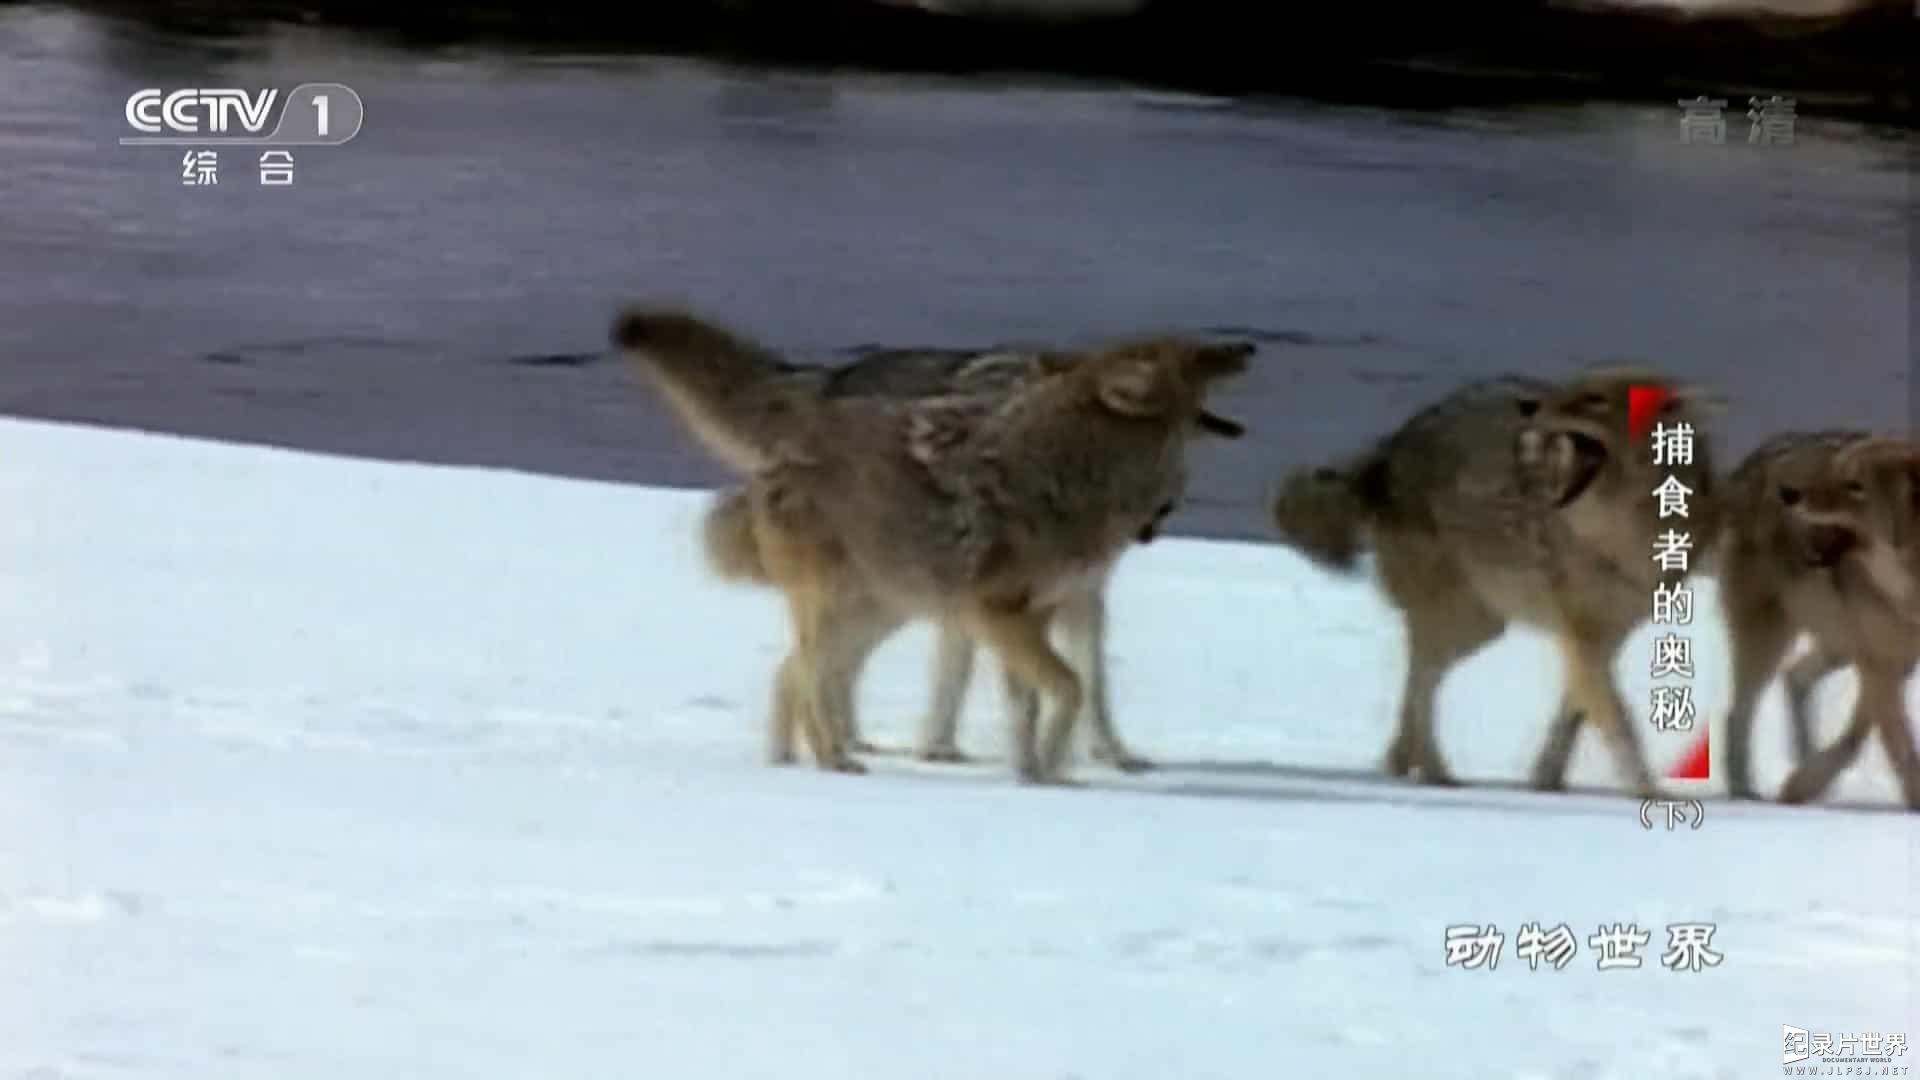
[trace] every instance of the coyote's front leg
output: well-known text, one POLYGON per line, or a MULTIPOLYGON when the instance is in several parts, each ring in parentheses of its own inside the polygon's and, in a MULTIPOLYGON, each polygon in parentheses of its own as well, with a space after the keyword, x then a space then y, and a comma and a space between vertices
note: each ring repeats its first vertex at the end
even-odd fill
POLYGON ((952 620, 939 620, 934 666, 934 689, 929 711, 923 723, 917 755, 921 760, 933 762, 962 762, 967 760, 957 746, 957 726, 974 666, 975 643, 965 629, 952 620))
POLYGON ((1096 760, 1110 764, 1124 772, 1144 771, 1152 767, 1150 761, 1134 754, 1119 737, 1112 721, 1107 689, 1105 580, 1090 588, 1069 596, 1059 608, 1055 617, 1068 651, 1069 662, 1085 684, 1085 706, 1090 718, 1091 755, 1096 760))

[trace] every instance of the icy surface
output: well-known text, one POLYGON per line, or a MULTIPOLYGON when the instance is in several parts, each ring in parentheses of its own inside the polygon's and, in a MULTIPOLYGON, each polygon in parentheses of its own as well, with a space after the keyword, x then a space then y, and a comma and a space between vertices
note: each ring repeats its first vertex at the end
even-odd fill
MULTIPOLYGON (((1112 597, 1115 719, 1133 745, 1168 766, 1140 779, 1081 763, 1082 790, 1019 789, 1005 772, 996 669, 983 663, 962 734, 982 765, 929 767, 886 756, 863 778, 760 763, 766 680, 785 633, 775 596, 707 580, 690 543, 705 495, 465 470, 357 462, 137 434, 0 421, 0 1077, 329 1080, 545 1077, 1191 1080, 1261 1076, 1671 1078, 1772 1076, 1782 1027, 1916 1035, 1916 817, 1879 810, 1707 803, 1703 829, 1643 831, 1635 801, 1602 792, 1545 797, 1497 787, 1435 792, 1374 780, 1402 674, 1399 632, 1368 584, 1330 581, 1279 548, 1166 539, 1125 559, 1112 597), (1691 974, 1661 967, 1668 923, 1711 921, 1721 965, 1691 974), (1446 966, 1445 927, 1491 921, 1508 936, 1495 970, 1446 966), (1526 921, 1570 926, 1580 947, 1564 970, 1530 970, 1513 948, 1526 921), (1599 971, 1587 936, 1618 920, 1650 932, 1641 969, 1599 971)), ((1523 777, 1557 689, 1558 663, 1542 641, 1517 631, 1474 658, 1443 688, 1442 745, 1463 777, 1504 782, 1523 777)), ((904 745, 922 710, 929 636, 917 627, 881 650, 861 691, 864 722, 884 743, 904 745)), ((1706 582, 1695 633, 1699 709, 1716 722, 1725 699, 1724 645, 1706 582)), ((1831 798, 1890 806, 1895 790, 1876 745, 1831 798)), ((1759 780, 1779 783, 1786 741, 1777 688, 1761 713, 1759 780)), ((1649 627, 1620 663, 1629 699, 1646 701, 1649 627)), ((1613 763, 1589 740, 1575 758, 1575 783, 1613 787, 1613 763)), ((1843 674, 1821 695, 1825 733, 1836 730, 1853 688, 1843 674)), ((1680 757, 1687 738, 1647 731, 1657 766, 1680 757)))

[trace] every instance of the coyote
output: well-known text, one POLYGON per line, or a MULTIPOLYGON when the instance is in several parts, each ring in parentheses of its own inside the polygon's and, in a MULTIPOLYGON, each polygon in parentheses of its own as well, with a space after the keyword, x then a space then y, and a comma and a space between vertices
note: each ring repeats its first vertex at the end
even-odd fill
POLYGON ((1401 428, 1340 465, 1297 470, 1284 479, 1270 509, 1283 541, 1328 571, 1353 572, 1363 551, 1371 549, 1385 594, 1401 613, 1408 636, 1409 661, 1396 730, 1383 762, 1387 773, 1441 785, 1456 784, 1436 742, 1431 717, 1438 686, 1452 667, 1493 640, 1516 620, 1552 634, 1565 661, 1565 689, 1529 778, 1539 790, 1559 790, 1582 723, 1592 722, 1604 736, 1635 791, 1648 795, 1658 790, 1611 672, 1621 643, 1648 614, 1655 585, 1681 578, 1686 571, 1661 571, 1653 559, 1656 538, 1670 523, 1657 520, 1654 491, 1668 473, 1689 489, 1687 529, 1698 547, 1712 537, 1713 472, 1706 419, 1715 404, 1702 392, 1649 370, 1596 366, 1562 381, 1511 375, 1473 381, 1416 413, 1401 428), (1659 421, 1694 426, 1691 462, 1656 466, 1651 441, 1629 433, 1629 387, 1657 387, 1668 391, 1659 421))
MULTIPOLYGON (((1092 757, 1129 773, 1151 768, 1151 762, 1132 753, 1113 728, 1106 688, 1104 645, 1106 570, 1087 573, 1078 588, 1064 587, 1054 619, 1069 652, 1068 662, 1085 682, 1086 710, 1092 728, 1092 757)), ((938 621, 935 653, 933 702, 914 754, 923 761, 957 763, 967 760, 957 745, 957 722, 974 666, 975 643, 962 626, 952 621, 938 621)), ((749 486, 717 493, 704 518, 702 544, 709 569, 722 580, 768 586, 779 584, 769 575, 754 531, 753 498, 767 496, 763 482, 750 482, 749 486)), ((829 710, 843 726, 839 738, 854 752, 871 752, 858 737, 852 688, 868 656, 909 620, 906 615, 888 607, 868 592, 848 592, 827 621, 844 620, 844 658, 837 668, 846 682, 829 688, 835 696, 829 710)), ((797 719, 787 664, 783 661, 771 713, 770 762, 791 764, 797 719)), ((1152 542, 1175 504, 1169 500, 1134 538, 1141 544, 1152 542)), ((1009 683, 1008 694, 1019 692, 1009 683)))
MULTIPOLYGON (((1055 780, 1084 690, 1045 639, 1050 619, 1099 592, 1125 544, 1150 538, 1184 487, 1184 442, 1198 431, 1237 435, 1238 426, 1207 413, 1200 402, 1212 383, 1244 371, 1253 346, 1146 338, 1084 355, 1050 354, 1028 364, 1040 369, 993 391, 912 396, 819 392, 833 376, 807 372, 684 312, 628 310, 615 325, 615 342, 638 359, 704 443, 752 478, 745 492, 720 497, 707 523, 708 556, 723 575, 775 582, 786 593, 795 626, 794 648, 776 677, 772 748, 776 761, 791 755, 791 731, 798 723, 823 767, 857 771, 848 751, 852 668, 907 618, 924 617, 993 646, 1007 668, 1019 774, 1027 780, 1055 780), (1034 745, 1039 690, 1056 704, 1044 749, 1034 745)), ((936 718, 958 708, 957 694, 936 704, 936 718)))
MULTIPOLYGON (((710 570, 723 580, 771 586, 780 585, 768 567, 756 527, 756 505, 761 506, 769 527, 790 530, 781 543, 794 544, 793 530, 819 528, 818 510, 805 504, 768 477, 755 477, 746 487, 718 492, 704 519, 702 544, 710 570)), ((823 687, 827 715, 839 726, 837 738, 851 750, 860 751, 855 723, 854 686, 868 656, 911 618, 848 573, 820 617, 832 655, 826 666, 834 679, 823 687)), ((1105 694, 1102 592, 1111 562, 1061 586, 1054 622, 1062 631, 1073 669, 1086 683, 1087 709, 1093 728, 1093 756, 1128 772, 1151 767, 1127 749, 1112 728, 1105 694)), ((959 621, 939 619, 936 651, 934 703, 923 729, 917 756, 925 761, 964 762, 956 743, 958 716, 971 673, 976 644, 959 621)), ((797 653, 789 653, 778 668, 770 717, 769 759, 777 765, 794 759, 794 736, 806 715, 798 696, 797 653)), ((1135 539, 1150 543, 1173 503, 1168 501, 1135 539)), ((1009 709, 1024 708, 1024 687, 1009 678, 1006 691, 1009 709)), ((816 542, 831 551, 831 529, 812 533, 816 542)))
MULTIPOLYGON (((611 335, 707 450, 733 470, 747 476, 775 461, 779 447, 797 438, 807 409, 822 399, 852 396, 926 397, 952 393, 1005 393, 1037 375, 1062 371, 1079 362, 1078 354, 1062 350, 1006 345, 983 349, 901 348, 867 350, 857 359, 832 367, 795 364, 692 313, 634 308, 623 313, 611 335)), ((1064 597, 1056 621, 1086 687, 1093 757, 1129 772, 1151 765, 1127 747, 1112 724, 1105 667, 1105 576, 1064 597)), ((957 745, 958 718, 973 671, 975 642, 955 624, 938 624, 931 704, 916 753, 923 761, 964 761, 957 745)), ((1245 433, 1239 424, 1202 408, 1196 422, 1208 433, 1233 440, 1245 433)), ((847 746, 862 752, 874 749, 860 738, 851 706, 844 712, 847 746)), ((771 757, 777 764, 792 760, 791 739, 774 738, 771 757)), ((863 657, 899 628, 897 621, 884 628, 875 624, 863 657)), ((1157 535, 1164 513, 1138 537, 1143 544, 1157 535)), ((721 573, 730 579, 768 583, 762 575, 721 573)))
POLYGON ((1736 469, 1726 484, 1724 536, 1716 559, 1733 653, 1734 689, 1726 730, 1729 793, 1737 798, 1754 798, 1749 764, 1753 708, 1796 637, 1808 632, 1814 647, 1783 672, 1796 768, 1780 791, 1780 802, 1801 803, 1818 797, 1857 756, 1870 732, 1876 728, 1909 809, 1920 809, 1920 772, 1904 702, 1904 687, 1920 657, 1920 535, 1920 445, 1859 431, 1830 430, 1781 434, 1761 444, 1736 469), (1859 677, 1858 699, 1849 724, 1837 743, 1813 753, 1809 704, 1812 691, 1824 676, 1851 663, 1859 677))
MULTIPOLYGON (((828 369, 806 368, 780 376, 800 395, 921 397, 952 393, 975 394, 1008 393, 1028 379, 1068 369, 1082 357, 1069 351, 1002 345, 981 350, 914 348, 871 350, 852 362, 828 369)), ((1064 592, 1054 621, 1069 652, 1069 662, 1084 681, 1092 758, 1128 773, 1149 769, 1152 762, 1132 751, 1116 733, 1107 696, 1105 595, 1112 565, 1103 573, 1086 575, 1080 587, 1064 592)), ((975 642, 958 624, 937 623, 931 704, 923 724, 915 756, 930 762, 961 762, 967 759, 957 745, 957 724, 974 667, 975 642)), ((1199 430, 1226 439, 1239 439, 1245 427, 1202 407, 1195 416, 1199 430)), ((873 748, 860 738, 851 699, 838 713, 848 725, 845 737, 851 749, 867 752, 873 748)), ((1143 545, 1156 539, 1174 505, 1165 504, 1135 538, 1143 545)), ((876 621, 869 628, 871 641, 860 654, 863 658, 900 627, 899 621, 884 625, 876 621)), ((775 760, 790 756, 790 741, 775 740, 775 760)), ((743 579, 765 584, 764 579, 749 575, 743 579)))

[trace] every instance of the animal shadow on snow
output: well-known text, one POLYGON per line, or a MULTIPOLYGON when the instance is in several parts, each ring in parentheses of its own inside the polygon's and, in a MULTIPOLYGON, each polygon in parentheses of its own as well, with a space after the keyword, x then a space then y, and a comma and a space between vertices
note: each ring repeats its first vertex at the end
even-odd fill
MULTIPOLYGON (((1153 789, 1156 793, 1272 801, 1341 801, 1410 806, 1446 806, 1511 813, 1522 809, 1534 813, 1617 816, 1621 813, 1620 802, 1638 797, 1617 788, 1572 784, 1559 792, 1547 793, 1534 790, 1523 780, 1475 779, 1456 789, 1432 788, 1382 774, 1377 768, 1308 766, 1256 760, 1162 759, 1157 771, 1167 779, 1153 789), (1378 787, 1379 791, 1345 789, 1333 791, 1266 787, 1258 781, 1342 782, 1378 787), (1527 796, 1524 800, 1477 798, 1474 792, 1501 793, 1527 796), (1179 778, 1183 773, 1204 778, 1191 781, 1179 778)), ((1735 801, 1722 794, 1698 795, 1688 793, 1683 785, 1669 785, 1669 797, 1714 804, 1722 814, 1791 813, 1807 809, 1904 815, 1910 812, 1898 804, 1831 799, 1803 808, 1768 801, 1735 801)), ((1122 789, 1122 785, 1089 784, 1122 789)))

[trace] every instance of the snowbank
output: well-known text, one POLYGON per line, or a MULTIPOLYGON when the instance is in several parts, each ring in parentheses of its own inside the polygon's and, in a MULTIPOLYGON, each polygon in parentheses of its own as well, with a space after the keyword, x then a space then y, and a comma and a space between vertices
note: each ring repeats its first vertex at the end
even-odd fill
MULTIPOLYGON (((1369 778, 1389 731, 1402 661, 1397 631, 1365 583, 1331 583, 1279 548, 1168 539, 1126 559, 1113 596, 1116 721, 1133 744, 1171 767, 1136 780, 1081 766, 1087 790, 1023 790, 996 764, 941 768, 882 758, 865 778, 759 765, 766 675, 783 642, 775 598, 707 581, 690 546, 703 494, 326 457, 8 420, 0 433, 0 1077, 676 1077, 1237 1078, 1280 1070, 1371 1077, 1727 1077, 1771 1074, 1783 1023, 1820 1031, 1914 1032, 1919 830, 1905 813, 1709 803, 1703 829, 1643 831, 1631 799, 1486 789, 1431 793, 1369 778), (1525 921, 1569 925, 1580 948, 1565 970, 1531 970, 1512 951, 1525 921), (1669 923, 1713 922, 1721 965, 1691 974, 1660 965, 1669 923), (1494 922, 1508 937, 1494 971, 1446 966, 1446 926, 1494 922), (1587 936, 1617 920, 1651 932, 1641 969, 1599 971, 1587 936)), ((1555 692, 1556 665, 1542 641, 1514 634, 1465 666, 1442 694, 1444 747, 1465 777, 1522 777, 1555 692)), ((923 704, 927 634, 915 629, 877 655, 861 701, 871 731, 904 743, 923 704)), ((1702 715, 1724 707, 1724 660, 1708 586, 1696 645, 1702 715)), ((983 666, 962 740, 985 755, 1001 749, 997 677, 983 666)), ((1786 736, 1775 690, 1761 718, 1759 780, 1779 782, 1786 736)), ((1836 797, 1891 803, 1894 788, 1876 746, 1836 797)), ((1590 744, 1575 759, 1575 781, 1612 785, 1612 762, 1590 744)), ((1648 631, 1621 664, 1630 697, 1645 699, 1648 631)), ((1852 687, 1841 677, 1823 703, 1830 733, 1852 687)), ((1663 763, 1686 739, 1648 733, 1663 763)))

